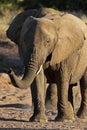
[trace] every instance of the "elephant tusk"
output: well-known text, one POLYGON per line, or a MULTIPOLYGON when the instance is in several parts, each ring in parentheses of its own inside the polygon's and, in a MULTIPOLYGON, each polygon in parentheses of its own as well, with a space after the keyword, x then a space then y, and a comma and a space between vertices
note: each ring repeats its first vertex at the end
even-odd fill
POLYGON ((38 75, 40 72, 42 68, 42 65, 41 65, 39 70, 38 70, 36 74, 38 75))

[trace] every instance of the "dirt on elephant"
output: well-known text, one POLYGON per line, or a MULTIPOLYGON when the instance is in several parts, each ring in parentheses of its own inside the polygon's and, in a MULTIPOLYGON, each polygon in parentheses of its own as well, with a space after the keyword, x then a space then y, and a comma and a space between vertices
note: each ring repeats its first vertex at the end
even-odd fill
MULTIPOLYGON (((3 72, 8 71, 8 70, 11 66, 14 70, 15 68, 15 72, 19 72, 18 75, 22 74, 23 66, 18 55, 18 50, 16 45, 1 41, 0 44, 0 130, 16 130, 39 129, 46 129, 69 130, 86 130, 87 128, 87 120, 83 120, 76 118, 76 120, 72 122, 68 121, 60 122, 55 122, 54 120, 57 114, 57 113, 56 109, 52 110, 51 109, 47 109, 46 112, 48 119, 49 120, 48 123, 30 122, 29 123, 29 118, 30 118, 33 112, 32 102, 30 89, 23 90, 13 87, 9 78, 7 74, 3 72), (19 71, 16 70, 18 69, 19 71)), ((75 104, 75 112, 76 112, 79 106, 80 101, 80 97, 78 96, 77 95, 77 100, 75 104)))

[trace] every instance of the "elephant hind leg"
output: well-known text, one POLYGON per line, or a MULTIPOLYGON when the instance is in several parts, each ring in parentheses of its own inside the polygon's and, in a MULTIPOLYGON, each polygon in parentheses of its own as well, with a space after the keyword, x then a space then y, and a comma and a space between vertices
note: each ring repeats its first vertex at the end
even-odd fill
POLYGON ((87 70, 86 70, 83 77, 81 78, 80 83, 81 97, 81 105, 77 113, 77 116, 82 119, 87 119, 87 70))
POLYGON ((57 109, 57 85, 54 83, 53 83, 49 85, 46 92, 46 108, 49 109, 53 110, 57 109))
POLYGON ((73 86, 69 86, 68 95, 68 99, 71 104, 74 110, 74 106, 73 97, 73 86))

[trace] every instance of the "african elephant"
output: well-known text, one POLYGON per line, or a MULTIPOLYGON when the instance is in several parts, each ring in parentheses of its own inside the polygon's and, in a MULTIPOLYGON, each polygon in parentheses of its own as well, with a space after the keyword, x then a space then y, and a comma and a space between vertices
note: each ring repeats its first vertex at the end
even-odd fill
MULTIPOLYGON (((27 17, 31 16, 36 17, 42 17, 47 14, 50 13, 55 13, 56 11, 56 10, 45 8, 41 9, 38 9, 40 10, 34 9, 30 9, 22 12, 16 16, 12 22, 11 26, 10 24, 10 30, 9 28, 10 32, 10 36, 13 42, 14 41, 17 45, 18 43, 18 38, 20 34, 20 32, 22 28, 23 24, 27 17)), ((57 94, 56 89, 57 91, 56 87, 51 87, 51 84, 50 87, 47 88, 49 89, 50 93, 47 91, 46 94, 46 99, 48 100, 45 101, 47 105, 50 105, 54 108, 56 108, 57 103, 55 101, 54 96, 54 94, 56 99, 57 94), (50 96, 48 95, 50 94, 50 96)), ((35 89, 33 86, 32 88, 34 89, 31 89, 32 93, 36 90, 32 90, 35 89)), ((21 56, 20 56, 23 62, 24 62, 24 58, 21 56)), ((25 66, 25 63, 24 64, 25 66)))
POLYGON ((14 26, 14 20, 13 22, 10 26, 7 31, 7 35, 11 40, 16 42, 18 44, 20 56, 21 56, 25 66, 25 70, 23 78, 20 80, 15 74, 13 70, 9 70, 9 75, 13 84, 16 86, 14 87, 23 88, 28 88, 32 83, 34 88, 34 92, 32 91, 33 98, 34 102, 34 113, 30 120, 33 121, 33 120, 38 121, 44 122, 48 120, 47 119, 45 112, 45 99, 46 87, 46 83, 53 84, 57 85, 58 101, 57 106, 58 112, 57 117, 54 119, 57 121, 66 120, 64 119, 70 120, 74 120, 74 113, 72 105, 71 100, 69 100, 71 87, 70 86, 74 85, 78 82, 80 82, 81 94, 82 99, 81 101, 81 105, 77 113, 77 116, 82 119, 87 118, 87 82, 86 84, 87 69, 87 26, 78 18, 70 14, 58 11, 53 10, 53 13, 48 13, 39 18, 31 17, 32 16, 27 17, 20 29, 14 30, 16 29, 14 26), (18 32, 18 37, 17 35, 18 32))

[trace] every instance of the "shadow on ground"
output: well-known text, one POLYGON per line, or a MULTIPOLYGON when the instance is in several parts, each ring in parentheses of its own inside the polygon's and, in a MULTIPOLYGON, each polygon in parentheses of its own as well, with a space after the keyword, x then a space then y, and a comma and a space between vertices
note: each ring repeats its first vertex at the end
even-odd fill
MULTIPOLYGON (((7 119, 3 117, 2 118, 1 116, 0 121, 10 121, 23 122, 28 122, 30 121, 22 120, 18 120, 13 118, 9 119, 7 119)), ((1 128, 0 130, 2 130, 1 128)))
POLYGON ((18 103, 16 104, 8 104, 0 105, 0 108, 17 108, 28 109, 32 109, 30 108, 32 107, 27 104, 22 104, 18 103))
MULTIPOLYGON (((23 128, 24 129, 20 128, 0 128, 0 130, 35 130, 33 129, 29 129, 31 128, 27 129, 23 128)), ((37 129, 40 130, 42 129, 37 129)))

